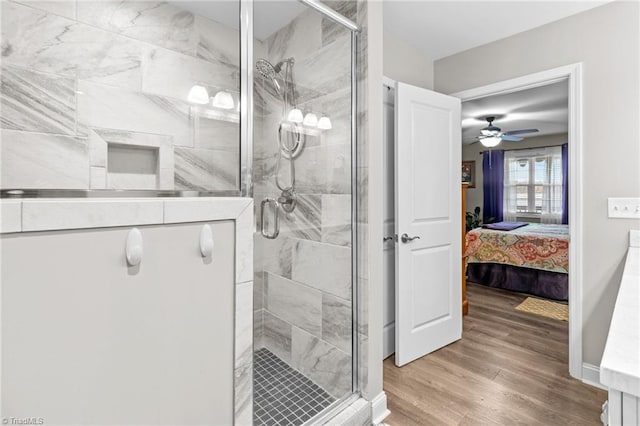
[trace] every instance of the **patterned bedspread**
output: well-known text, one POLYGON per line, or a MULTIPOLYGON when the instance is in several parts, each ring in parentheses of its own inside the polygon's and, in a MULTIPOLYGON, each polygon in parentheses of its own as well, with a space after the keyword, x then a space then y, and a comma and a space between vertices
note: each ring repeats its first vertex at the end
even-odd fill
POLYGON ((478 228, 468 232, 466 236, 467 246, 465 255, 468 263, 496 263, 563 273, 568 273, 568 248, 569 244, 568 225, 532 224, 510 231, 500 231, 478 228))

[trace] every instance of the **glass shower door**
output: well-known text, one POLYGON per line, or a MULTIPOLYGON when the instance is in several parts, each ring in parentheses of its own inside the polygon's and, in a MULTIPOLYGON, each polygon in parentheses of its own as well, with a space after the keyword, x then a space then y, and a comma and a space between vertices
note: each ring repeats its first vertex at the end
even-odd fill
MULTIPOLYGON (((351 31, 301 3, 283 2, 257 2, 254 6, 254 118, 253 159, 254 204, 256 209, 254 300, 254 424, 304 423, 333 404, 351 395, 353 390, 352 257, 352 44, 351 31)), ((355 2, 345 2, 341 13, 354 18, 355 2)))

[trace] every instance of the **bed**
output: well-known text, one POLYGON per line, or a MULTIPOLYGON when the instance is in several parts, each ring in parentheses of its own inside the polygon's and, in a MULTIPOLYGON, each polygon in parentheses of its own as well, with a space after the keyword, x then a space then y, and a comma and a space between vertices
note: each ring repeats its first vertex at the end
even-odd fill
POLYGON ((516 291, 556 300, 568 300, 568 250, 569 244, 568 225, 530 224, 507 231, 479 228, 467 232, 465 258, 467 265, 467 281, 494 287, 516 291))

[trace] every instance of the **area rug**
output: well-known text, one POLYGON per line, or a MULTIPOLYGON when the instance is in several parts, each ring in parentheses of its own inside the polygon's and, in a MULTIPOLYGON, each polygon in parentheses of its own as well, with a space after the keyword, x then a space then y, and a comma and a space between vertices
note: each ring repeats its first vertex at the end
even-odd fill
POLYGON ((527 297, 522 303, 515 308, 517 310, 531 313, 562 321, 568 321, 569 317, 568 312, 568 305, 536 298, 527 297))

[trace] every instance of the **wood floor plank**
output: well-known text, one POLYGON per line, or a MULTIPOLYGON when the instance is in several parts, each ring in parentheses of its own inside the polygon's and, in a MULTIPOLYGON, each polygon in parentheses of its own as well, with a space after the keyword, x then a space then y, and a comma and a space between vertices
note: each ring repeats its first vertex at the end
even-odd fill
POLYGON ((607 396, 605 392, 574 379, 568 374, 568 323, 514 310, 527 296, 468 283, 467 289, 470 311, 464 322, 463 339, 400 368, 396 367, 392 356, 384 361, 384 385, 391 413, 385 422, 393 426, 441 425, 599 425, 600 408, 607 396))

